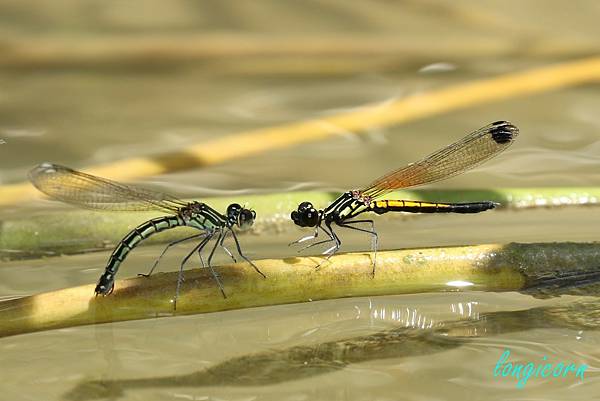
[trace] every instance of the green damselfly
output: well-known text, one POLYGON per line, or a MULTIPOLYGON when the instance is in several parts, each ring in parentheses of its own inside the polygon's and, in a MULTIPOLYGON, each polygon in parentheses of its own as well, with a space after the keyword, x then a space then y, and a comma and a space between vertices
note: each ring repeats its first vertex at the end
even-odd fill
POLYGON ((235 262, 235 257, 224 245, 225 238, 230 234, 233 238, 239 255, 250 264, 261 276, 266 277, 251 260, 245 256, 241 249, 234 227, 244 230, 252 225, 256 217, 256 213, 235 203, 229 205, 225 214, 220 213, 206 204, 199 202, 186 202, 164 193, 127 185, 74 170, 57 164, 43 163, 29 171, 29 179, 37 189, 56 200, 86 208, 117 211, 145 211, 156 210, 169 213, 169 215, 148 220, 130 231, 119 243, 110 256, 105 269, 95 288, 95 295, 108 295, 113 291, 115 276, 121 263, 125 260, 129 252, 141 242, 155 233, 174 228, 187 226, 203 232, 173 242, 167 245, 148 273, 140 276, 150 276, 167 250, 173 245, 194 239, 200 241, 181 262, 174 301, 175 306, 183 278, 183 269, 185 264, 192 255, 197 252, 203 265, 202 251, 212 238, 216 238, 207 260, 207 265, 224 297, 226 296, 223 286, 211 263, 217 247, 221 247, 235 262))

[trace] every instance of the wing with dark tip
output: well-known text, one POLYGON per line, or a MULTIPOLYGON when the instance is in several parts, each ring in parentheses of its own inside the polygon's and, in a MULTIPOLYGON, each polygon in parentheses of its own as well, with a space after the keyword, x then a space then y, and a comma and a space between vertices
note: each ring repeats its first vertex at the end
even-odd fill
POLYGON ((50 197, 63 202, 87 208, 106 210, 123 211, 159 210, 171 213, 177 213, 180 207, 186 206, 186 203, 168 195, 157 191, 152 191, 123 184, 74 170, 64 166, 48 163, 43 163, 32 169, 29 173, 29 179, 36 188, 50 197))
POLYGON ((497 121, 473 132, 462 139, 432 154, 421 160, 394 171, 380 178, 361 191, 362 195, 373 199, 397 189, 417 186, 431 183, 454 176, 466 171, 497 155, 510 146, 519 133, 519 129, 508 121, 497 121))

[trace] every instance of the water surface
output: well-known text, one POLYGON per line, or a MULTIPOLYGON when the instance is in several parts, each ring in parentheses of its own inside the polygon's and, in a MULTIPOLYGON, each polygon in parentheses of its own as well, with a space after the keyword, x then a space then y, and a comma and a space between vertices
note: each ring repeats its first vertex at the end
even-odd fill
MULTIPOLYGON (((77 167, 166 151, 251 129, 334 114, 370 103, 379 103, 476 79, 537 67, 593 54, 599 34, 597 2, 578 3, 577 9, 560 1, 521 4, 490 1, 469 5, 450 2, 348 3, 312 0, 301 5, 293 3, 186 2, 61 2, 41 6, 32 2, 10 2, 0 5, 0 25, 6 44, 33 51, 51 43, 79 57, 0 57, 0 139, 0 183, 21 182, 30 167, 44 160, 77 167), (393 44, 398 48, 369 56, 340 55, 335 48, 326 55, 264 53, 232 55, 157 62, 161 55, 149 55, 146 62, 122 56, 85 56, 97 41, 120 44, 130 40, 224 36, 240 41, 307 40, 318 43, 344 39, 344 43, 380 37, 378 48, 393 44), (422 68, 435 63, 447 63, 447 68, 422 68)), ((468 335, 470 341, 406 355, 388 347, 389 356, 338 364, 307 359, 310 375, 285 361, 273 360, 273 381, 264 380, 264 372, 253 376, 253 364, 265 370, 260 354, 312 347, 406 327, 412 335, 461 320, 485 325, 482 314, 570 304, 583 299, 568 297, 541 300, 515 293, 496 294, 467 292, 338 300, 57 330, 0 339, 3 399, 17 400, 92 399, 96 397, 129 400, 283 400, 589 399, 599 391, 600 333, 588 328, 553 326, 501 331, 468 335), (512 380, 493 377, 493 367, 506 347, 520 361, 571 361, 590 365, 583 382, 572 378, 532 380, 520 391, 512 380), (193 375, 240 359, 248 363, 246 376, 237 364, 231 376, 211 381, 193 375)), ((362 185, 393 168, 412 161, 491 121, 506 119, 520 126, 521 134, 511 150, 472 172, 437 185, 449 188, 600 186, 599 85, 585 86, 497 102, 387 128, 373 127, 366 136, 344 131, 337 137, 209 167, 155 177, 147 180, 177 194, 200 197, 242 190, 267 192, 303 188, 342 190, 362 185)), ((492 212, 473 216, 421 216, 404 219, 377 219, 382 248, 472 244, 496 242, 589 241, 597 240, 597 209, 591 208, 492 212)), ((108 251, 88 254, 5 262, 0 265, 0 296, 13 297, 95 282, 104 267, 108 251)), ((282 233, 242 238, 251 258, 293 256, 286 244, 303 233, 292 226, 282 233)), ((122 267, 122 278, 146 270, 160 251, 161 246, 138 247, 122 267)), ((34 206, 41 213, 51 209, 45 202, 11 207, 1 214, 20 217, 34 206)), ((361 250, 368 246, 368 238, 345 232, 344 250, 361 250)), ((162 269, 172 270, 186 250, 180 248, 167 256, 162 269)))

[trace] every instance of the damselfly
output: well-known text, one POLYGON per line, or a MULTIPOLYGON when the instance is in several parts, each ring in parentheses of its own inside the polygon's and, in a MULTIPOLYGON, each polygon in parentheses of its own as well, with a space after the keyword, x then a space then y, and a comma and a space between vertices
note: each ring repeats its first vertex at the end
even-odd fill
POLYGON ((225 298, 226 296, 223 286, 211 263, 217 247, 221 247, 235 261, 235 256, 224 246, 224 241, 229 233, 233 238, 239 255, 250 264, 260 274, 265 277, 255 264, 243 254, 234 229, 235 225, 243 230, 252 226, 256 216, 255 212, 234 203, 229 205, 224 216, 206 204, 199 202, 185 202, 164 193, 127 185, 74 170, 67 167, 49 163, 44 163, 30 170, 29 179, 38 190, 55 199, 86 208, 119 211, 144 211, 155 210, 168 213, 171 215, 152 219, 136 227, 123 238, 113 251, 95 289, 96 295, 108 295, 113 291, 115 276, 121 263, 125 260, 129 252, 141 242, 155 233, 182 226, 194 228, 203 232, 173 242, 167 245, 148 273, 140 276, 150 276, 167 250, 173 245, 194 239, 200 241, 181 262, 174 302, 175 306, 183 278, 183 269, 185 264, 192 255, 197 252, 203 265, 202 251, 212 238, 217 236, 206 263, 225 298))
POLYGON ((340 249, 341 241, 331 225, 367 233, 372 236, 372 247, 374 251, 373 274, 375 270, 378 239, 373 220, 368 219, 356 220, 357 216, 367 212, 373 212, 380 215, 389 212, 434 213, 476 213, 495 208, 497 204, 490 201, 462 203, 445 203, 399 200, 376 200, 394 190, 422 185, 445 179, 459 174, 495 156, 510 146, 519 132, 517 127, 506 121, 497 121, 473 132, 462 139, 437 151, 421 160, 394 171, 376 180, 364 189, 345 192, 330 205, 324 209, 318 210, 309 202, 301 202, 296 210, 291 213, 291 217, 295 224, 301 227, 315 227, 315 233, 291 243, 294 244, 317 238, 320 229, 329 237, 322 241, 314 242, 302 249, 303 250, 320 244, 333 243, 323 254, 327 260, 340 249), (354 226, 361 223, 370 224, 369 229, 354 226))

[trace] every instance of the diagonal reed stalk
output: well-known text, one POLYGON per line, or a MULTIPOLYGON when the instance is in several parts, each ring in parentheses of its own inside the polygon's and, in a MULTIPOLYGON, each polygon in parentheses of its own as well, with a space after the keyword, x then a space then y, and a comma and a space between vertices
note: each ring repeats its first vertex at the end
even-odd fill
MULTIPOLYGON (((267 152, 334 137, 342 131, 354 132, 358 134, 368 133, 371 127, 383 128, 413 121, 452 111, 517 97, 521 97, 600 81, 600 56, 581 59, 459 84, 394 100, 390 102, 364 105, 351 111, 311 120, 294 122, 279 126, 261 128, 216 138, 210 141, 189 145, 180 150, 155 155, 151 157, 134 157, 89 168, 86 172, 116 180, 129 180, 222 163, 230 160, 262 154, 267 152)), ((0 186, 0 206, 15 205, 40 195, 31 186, 25 182, 0 186)))

